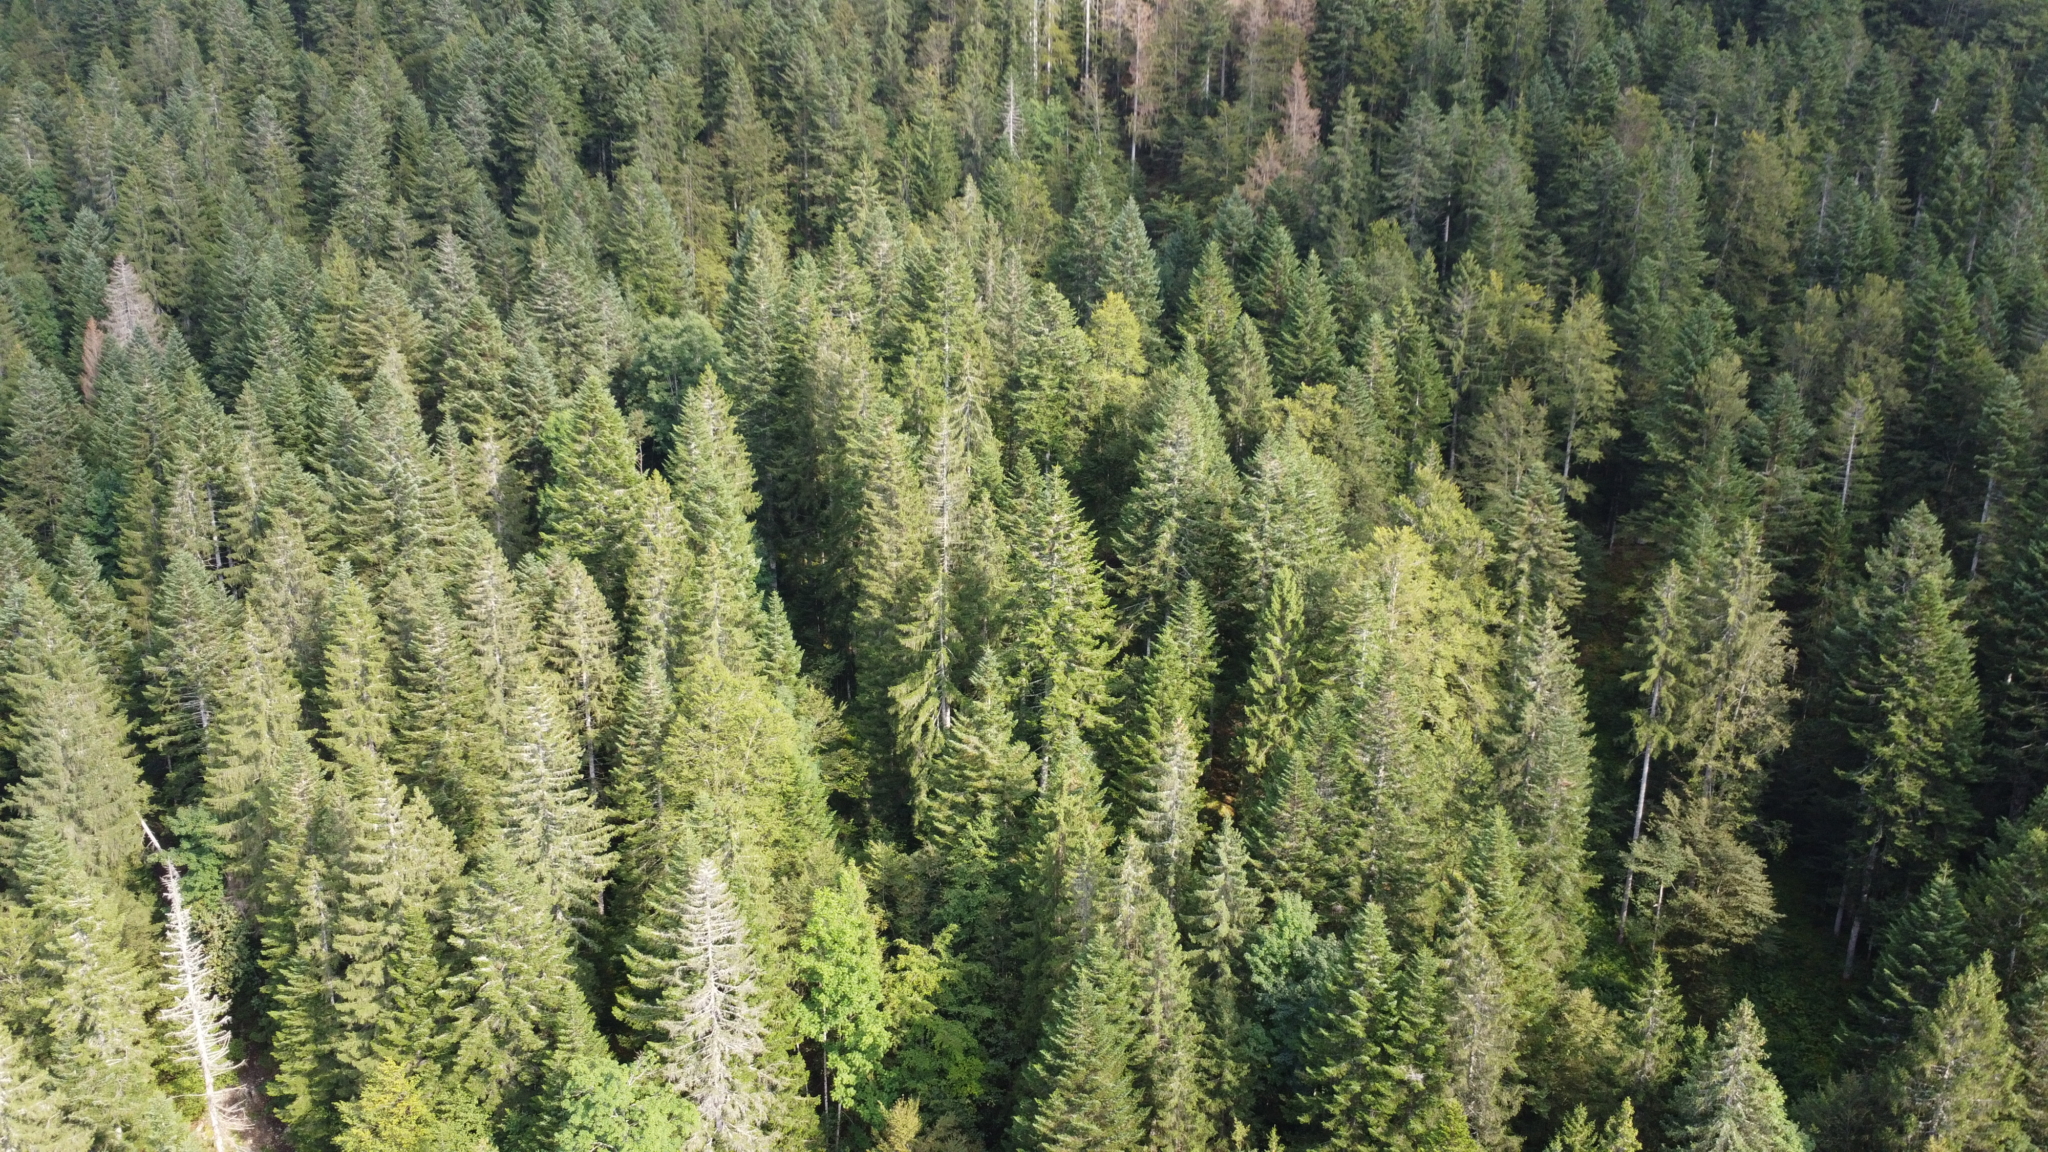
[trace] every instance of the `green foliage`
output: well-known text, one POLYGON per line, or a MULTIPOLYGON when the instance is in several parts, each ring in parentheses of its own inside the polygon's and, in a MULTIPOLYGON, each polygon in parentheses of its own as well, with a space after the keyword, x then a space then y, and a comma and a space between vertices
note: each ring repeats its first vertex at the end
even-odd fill
POLYGON ((166 1149, 205 1143, 206 1072, 180 1059, 161 1008, 218 1002, 255 1112, 236 1140, 306 1149, 1150 1148, 1601 1149, 1797 1146, 1782 1097, 1830 1145, 2008 1149, 2037 1142, 2048 931, 2048 484, 2048 238, 2039 23, 2029 6, 1508 3, 851 5, 211 3, 14 5, 0 37, 0 1146, 166 1149), (156 878, 140 866, 145 817, 186 884, 184 941, 219 969, 203 990, 154 988, 156 878), (1763 1072, 1761 1024, 1780 1038, 1781 1094, 1763 1072), (1832 949, 1841 981, 1794 977, 1832 949))

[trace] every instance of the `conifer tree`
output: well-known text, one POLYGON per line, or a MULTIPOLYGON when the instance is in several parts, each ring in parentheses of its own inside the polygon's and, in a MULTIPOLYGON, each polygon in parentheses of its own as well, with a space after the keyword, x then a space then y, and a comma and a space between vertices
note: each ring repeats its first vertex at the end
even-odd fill
POLYGON ((1764 1066, 1765 1035, 1748 1000, 1743 1000, 1721 1025, 1712 1048, 1699 1054, 1678 1093, 1673 1146, 1692 1152, 1737 1148, 1787 1152, 1803 1152, 1810 1143, 1786 1115, 1784 1094, 1775 1076, 1764 1066))
POLYGON ((558 923, 580 922, 602 911, 604 878, 611 862, 604 816, 584 778, 584 764, 556 692, 529 673, 514 687, 507 703, 506 734, 507 771, 496 807, 508 864, 531 880, 550 918, 558 923))
MULTIPOLYGON (((444 476, 422 433, 417 403, 404 361, 395 349, 383 354, 359 412, 351 412, 336 437, 333 488, 343 552, 367 578, 380 579, 397 558, 422 558, 450 539, 453 528, 444 476)), ((354 406, 345 396, 332 396, 328 402, 346 410, 354 406)))
POLYGON ((74 387, 55 371, 35 366, 10 388, 4 423, 0 430, 0 479, 6 490, 0 509, 48 555, 75 532, 85 527, 86 476, 78 452, 80 407, 74 387))
POLYGON ((1863 1042, 1881 1050, 1895 1047, 1906 1039, 1920 1015, 1931 1008, 1947 983, 1969 964, 1969 921, 1951 870, 1944 864, 1881 934, 1881 943, 1868 989, 1855 1006, 1863 1042))
POLYGON ((1485 1148, 1503 1148, 1514 1142, 1506 1124, 1520 1107, 1521 1087, 1515 1083, 1519 1024, 1510 978, 1486 930, 1481 903, 1475 891, 1468 887, 1457 911, 1446 953, 1449 1002, 1446 1018, 1446 1055, 1451 1071, 1451 1088, 1464 1110, 1472 1135, 1485 1148))
POLYGON ((568 933, 544 884, 547 877, 494 847, 483 849, 452 905, 450 938, 456 961, 444 994, 454 1007, 445 1034, 451 1049, 449 1071, 454 1090, 475 1098, 487 1114, 507 1105, 515 1106, 540 1090, 546 1067, 596 1051, 599 1042, 584 994, 577 981, 568 933))
POLYGON ((595 373, 586 376, 567 406, 549 420, 541 436, 549 451, 554 479, 538 495, 543 543, 562 548, 590 565, 601 586, 614 592, 623 588, 626 540, 638 514, 635 505, 641 490, 637 448, 629 439, 626 426, 603 379, 595 373))
POLYGON ((48 1152, 87 1152, 93 1134, 65 1115, 48 1073, 31 1060, 24 1044, 11 1032, 0 1032, 0 1149, 19 1150, 39 1149, 48 1152))
POLYGON ((1470 445, 1475 510, 1494 536, 1497 577, 1509 596, 1508 618, 1519 628, 1529 628, 1547 601, 1568 612, 1580 598, 1578 567, 1561 488, 1552 471, 1544 411, 1525 384, 1516 381, 1496 394, 1474 428, 1470 445))
POLYGON ((1007 632, 1015 668, 1010 674, 1023 686, 1020 717, 1026 731, 1046 741, 1066 723, 1093 727, 1101 722, 1108 688, 1114 626, 1096 560, 1094 535, 1059 469, 1019 478, 1003 523, 1010 546, 1010 580, 1014 589, 1007 632))
POLYGON ((1509 671, 1508 732, 1499 759, 1503 797, 1517 833, 1528 852, 1531 882, 1563 922, 1573 921, 1591 881, 1584 867, 1593 751, 1573 647, 1560 609, 1554 600, 1546 605, 1540 620, 1517 645, 1509 671))
POLYGON ((114 885, 126 877, 140 858, 139 821, 149 798, 137 761, 128 744, 126 725, 110 683, 47 598, 29 585, 17 583, 11 593, 14 618, 8 630, 4 684, 10 715, 4 737, 16 774, 8 789, 10 818, 5 827, 6 845, 18 871, 31 836, 59 838, 92 883, 114 885))
POLYGON ((537 640, 543 664, 557 676, 582 753, 586 778, 596 784, 601 750, 607 749, 617 706, 620 672, 617 656, 618 630, 609 605, 585 565, 561 552, 550 551, 529 556, 520 566, 519 577, 529 599, 536 603, 537 640))
POLYGON ((268 849, 274 831, 267 826, 270 814, 277 811, 284 792, 318 771, 308 733, 302 727, 302 696, 277 642, 260 618, 252 613, 245 616, 238 640, 240 674, 224 693, 215 736, 206 751, 204 801, 221 823, 240 879, 254 889, 269 870, 268 849))
POLYGON ((1854 598, 1839 637, 1848 727, 1864 755, 1863 763, 1843 771, 1861 794, 1858 890, 1868 892, 1874 870, 1879 863, 1917 863, 1934 857, 1966 817, 1965 786, 1974 778, 1980 715, 1971 641, 1960 618, 1961 596, 1951 592, 1952 566, 1943 548, 1941 527, 1923 503, 1907 513, 1890 532, 1885 547, 1869 554, 1865 589, 1854 598))
POLYGON ((1991 957, 1987 954, 1956 975, 1942 991, 1938 1002, 1915 1023, 1914 1034, 1900 1060, 1893 1097, 1900 1121, 1897 1137, 1902 1147, 1917 1149, 2023 1148, 2027 1142, 2020 1126, 2033 1107, 2020 1095, 2023 1073, 2011 1035, 1991 957))
POLYGON ((1570 485, 1575 463, 1599 463, 1618 432, 1610 418, 1621 397, 1616 371, 1610 362, 1617 350, 1606 325, 1599 293, 1583 290, 1560 314, 1550 340, 1548 370, 1540 378, 1540 390, 1553 422, 1562 425, 1560 478, 1570 485))
POLYGON ((1314 384, 1337 384, 1343 365, 1338 343, 1329 285, 1318 252, 1311 251, 1307 259, 1289 271, 1284 281, 1285 304, 1272 346, 1273 365, 1277 391, 1289 395, 1314 384))
POLYGON ((372 1044, 381 1018, 391 1010, 396 988, 390 963, 405 941, 408 914, 416 909, 434 917, 444 912, 461 864, 452 840, 420 795, 402 787, 387 771, 368 781, 352 805, 353 840, 339 869, 338 904, 331 937, 333 950, 344 965, 330 994, 340 1033, 334 1042, 341 1061, 358 1076, 367 1075, 374 1065, 372 1044))
POLYGON ((31 1006, 39 1026, 39 1064, 51 1072, 65 1112, 92 1132, 95 1145, 189 1147, 185 1122, 156 1081, 153 1064, 164 1055, 145 1014, 151 1001, 142 967, 124 943, 122 921, 129 916, 115 892, 91 874, 55 822, 32 816, 14 828, 22 846, 13 865, 31 920, 29 971, 40 975, 31 1006))
POLYGON ((1255 780, 1269 769, 1286 763, 1304 700, 1313 688, 1306 661, 1301 584, 1292 568, 1281 568, 1274 574, 1268 599, 1260 611, 1250 674, 1244 689, 1245 717, 1239 729, 1239 753, 1248 775, 1255 780))
POLYGON ((1319 1013, 1308 1080, 1315 1089, 1301 1100, 1304 1112, 1318 1123, 1332 1149, 1375 1148, 1407 1098, 1421 1087, 1403 1078, 1399 1064, 1405 1054, 1404 1018, 1396 978, 1401 960, 1390 941, 1385 914, 1377 903, 1367 903, 1345 941, 1345 955, 1332 996, 1319 1013))
POLYGON ((1166 602, 1185 581, 1193 580, 1208 588, 1219 587, 1227 569, 1229 517, 1237 485, 1225 447, 1219 418, 1200 366, 1185 357, 1165 374, 1165 394, 1158 400, 1146 444, 1137 461, 1136 485, 1124 500, 1112 544, 1121 562, 1115 578, 1130 619, 1141 629, 1160 617, 1166 602))
POLYGON ((207 752, 229 683, 240 673, 234 640, 239 630, 241 606, 197 557, 180 550, 171 555, 153 605, 154 620, 148 650, 144 657, 145 693, 154 716, 147 729, 152 747, 170 764, 181 795, 189 796, 196 782, 199 758, 207 752))
POLYGON ((687 659, 715 658, 737 670, 754 666, 760 601, 756 586, 759 567, 750 516, 759 505, 753 468, 723 388, 709 369, 685 398, 669 465, 692 571, 682 606, 683 649, 687 659))
POLYGON ((1132 975, 1109 934, 1103 932, 1086 944, 1053 1005, 1041 1049, 1028 1074, 1033 1084, 1043 1086, 1028 1097, 1014 1124, 1020 1144, 1037 1150, 1131 1152, 1145 1146, 1146 1109, 1132 1076, 1134 1038, 1140 1025, 1133 1007, 1132 975))
POLYGON ((622 1004, 631 1020, 652 1038, 647 1057, 669 1085, 696 1105, 700 1121, 688 1147, 722 1152, 770 1147, 773 1084, 767 1063, 759 969, 737 907, 716 863, 707 857, 698 862, 689 880, 662 894, 658 909, 641 925, 638 944, 627 954, 633 996, 622 1004))
POLYGON ((1128 197, 1102 237, 1101 270, 1094 283, 1095 294, 1101 298, 1115 292, 1123 297, 1140 325, 1149 359, 1164 349, 1159 337, 1161 306, 1158 268, 1136 200, 1128 197))

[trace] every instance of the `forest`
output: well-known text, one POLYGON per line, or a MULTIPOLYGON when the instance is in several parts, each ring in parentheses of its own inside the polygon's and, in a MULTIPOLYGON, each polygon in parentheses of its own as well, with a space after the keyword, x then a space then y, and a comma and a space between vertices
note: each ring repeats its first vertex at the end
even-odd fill
POLYGON ((0 1152, 2026 1152, 2048 1144, 2048 9, 2041 0, 5 0, 0 5, 0 1152))

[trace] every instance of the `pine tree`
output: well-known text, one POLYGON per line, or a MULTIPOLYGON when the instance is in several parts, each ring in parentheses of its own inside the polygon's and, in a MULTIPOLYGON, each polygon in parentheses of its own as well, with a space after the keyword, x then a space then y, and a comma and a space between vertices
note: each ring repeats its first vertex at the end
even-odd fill
POLYGON ((733 1152, 771 1146, 772 1084, 768 1069, 758 968, 737 906, 715 861, 699 860, 689 881, 662 895, 658 909, 641 925, 638 943, 626 956, 634 994, 622 1004, 628 1018, 653 1038, 647 1057, 668 1084, 695 1104, 701 1122, 688 1147, 733 1152))
POLYGON ((1987 954, 1951 979, 1931 1010, 1920 1018, 1899 1064, 1893 1098, 1900 1122, 1896 1137, 1902 1147, 1914 1149, 2000 1149, 2026 1147, 2021 1123, 2033 1107, 2021 1094, 2023 1071, 2011 1036, 1991 957, 1987 954))
POLYGON ((1804 1152, 1810 1143, 1786 1115, 1784 1094, 1773 1074, 1764 1066, 1765 1036, 1750 1004, 1744 999, 1721 1025, 1712 1048, 1699 1054, 1678 1093, 1673 1145, 1688 1152, 1748 1149, 1772 1152, 1804 1152))

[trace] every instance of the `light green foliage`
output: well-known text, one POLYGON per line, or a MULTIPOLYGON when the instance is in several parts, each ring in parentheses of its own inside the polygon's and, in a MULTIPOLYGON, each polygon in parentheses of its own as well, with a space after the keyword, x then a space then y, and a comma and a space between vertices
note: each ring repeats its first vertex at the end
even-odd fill
POLYGON ((589 1055, 571 1064, 560 1093, 561 1122, 548 1146, 551 1152, 666 1152, 682 1144, 697 1125, 694 1107, 671 1092, 652 1075, 649 1067, 638 1063, 622 1065, 605 1055, 589 1055))
POLYGON ((800 939, 797 978, 807 988, 799 1014, 799 1026, 806 1037, 822 1045, 827 1073, 825 1092, 827 1109, 851 1103, 856 1114, 873 1124, 881 1118, 882 1106, 873 1091, 881 1057, 890 1046, 890 1022, 883 1006, 884 967, 875 917, 858 871, 849 865, 842 867, 836 884, 813 892, 811 912, 800 939))
POLYGON ((1758 1152, 1804 1152, 1811 1142, 1786 1116, 1784 1091, 1764 1063, 1765 1036, 1751 1005, 1745 999, 1719 1027, 1712 1047, 1701 1053, 1679 1089, 1674 1132, 1676 1146, 1691 1152, 1717 1152, 1754 1149, 1758 1152))

